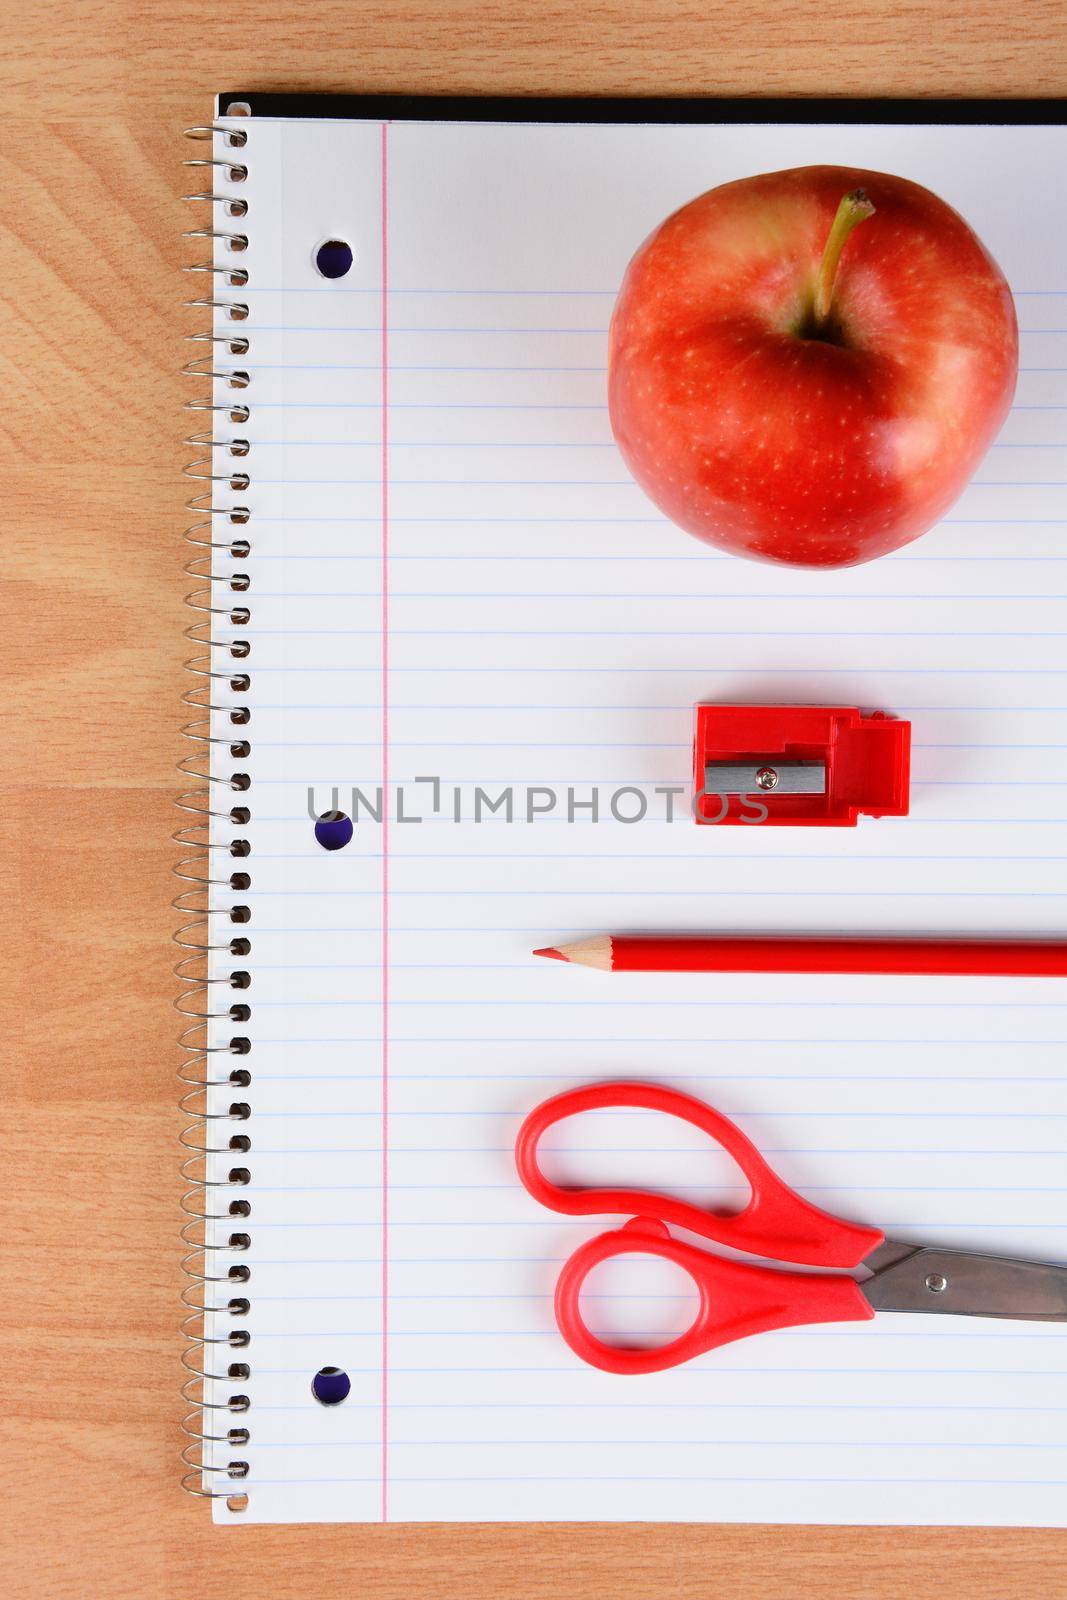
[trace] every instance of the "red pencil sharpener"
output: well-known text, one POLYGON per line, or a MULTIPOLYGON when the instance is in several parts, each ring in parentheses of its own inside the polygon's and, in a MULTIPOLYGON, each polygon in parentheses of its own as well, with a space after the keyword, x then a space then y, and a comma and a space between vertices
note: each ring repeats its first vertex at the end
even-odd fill
POLYGON ((876 712, 865 716, 858 708, 799 706, 708 705, 697 705, 694 748, 695 818, 701 824, 853 827, 861 814, 875 817, 908 815, 911 723, 876 712))

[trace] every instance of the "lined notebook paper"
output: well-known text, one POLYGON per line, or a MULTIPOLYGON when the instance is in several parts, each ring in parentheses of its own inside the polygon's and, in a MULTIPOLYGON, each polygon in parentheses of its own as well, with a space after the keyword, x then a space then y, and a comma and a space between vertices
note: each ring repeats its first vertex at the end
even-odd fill
MULTIPOLYGON (((683 1086, 736 1119, 789 1183, 821 1206, 908 1239, 1058 1259, 1067 1257, 1067 995, 1051 981, 603 975, 531 959, 531 947, 610 930, 1058 933, 1066 905, 1067 673, 1064 481, 1067 477, 1067 228, 1057 205, 1067 136, 1057 127, 497 124, 292 120, 246 119, 247 287, 228 296, 247 302, 248 423, 217 428, 250 439, 249 488, 215 496, 249 505, 251 556, 215 566, 249 573, 249 625, 216 632, 250 639, 249 692, 215 697, 250 707, 249 876, 250 1057, 249 1314, 246 1510, 218 1520, 594 1519, 1063 1524, 1067 1519, 1067 1344, 1055 1326, 883 1315, 868 1324, 791 1330, 731 1345, 680 1369, 635 1380, 587 1369, 559 1339, 550 1298, 564 1256, 613 1219, 568 1220, 540 1209, 516 1182, 511 1148, 522 1116, 547 1095, 596 1079, 630 1076, 683 1086), (897 555, 839 573, 776 569, 720 555, 670 526, 630 480, 611 439, 605 404, 606 333, 617 284, 636 245, 669 211, 715 183, 816 161, 885 169, 928 185, 962 212, 1006 270, 1022 325, 1018 404, 974 481, 940 527, 897 555), (661 790, 686 787, 696 700, 852 703, 912 719, 912 816, 841 830, 697 829, 661 790), (387 792, 381 824, 360 804, 352 844, 329 854, 316 844, 309 813, 387 792), (353 271, 330 283, 314 267, 315 246, 332 237, 353 245, 353 271), (310 1379, 328 1364, 352 1378, 344 1404, 318 1405, 310 1379), (514 814, 474 812, 476 792, 512 790, 514 814)), ((584 1117, 552 1139, 554 1174, 665 1187, 708 1204, 742 1197, 737 1173, 693 1135, 638 1111, 584 1117)), ((692 1317, 687 1285, 633 1261, 590 1281, 589 1320, 600 1329, 662 1336, 692 1317)))

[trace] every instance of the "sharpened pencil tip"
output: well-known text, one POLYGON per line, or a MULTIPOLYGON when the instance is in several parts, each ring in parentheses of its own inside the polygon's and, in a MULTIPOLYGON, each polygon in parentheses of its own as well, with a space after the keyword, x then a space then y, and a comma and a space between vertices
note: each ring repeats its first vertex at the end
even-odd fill
POLYGON ((558 949, 554 947, 547 947, 534 950, 533 954, 537 956, 563 961, 567 961, 568 958, 558 949))

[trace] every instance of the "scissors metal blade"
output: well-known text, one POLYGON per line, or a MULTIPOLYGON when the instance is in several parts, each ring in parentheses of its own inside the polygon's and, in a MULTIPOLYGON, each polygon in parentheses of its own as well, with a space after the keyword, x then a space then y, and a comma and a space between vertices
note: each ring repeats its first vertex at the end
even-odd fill
POLYGON ((875 1311, 914 1312, 1052 1322, 1067 1321, 1067 1266, 961 1251, 897 1245, 886 1242, 865 1261, 874 1276, 858 1285, 875 1311))

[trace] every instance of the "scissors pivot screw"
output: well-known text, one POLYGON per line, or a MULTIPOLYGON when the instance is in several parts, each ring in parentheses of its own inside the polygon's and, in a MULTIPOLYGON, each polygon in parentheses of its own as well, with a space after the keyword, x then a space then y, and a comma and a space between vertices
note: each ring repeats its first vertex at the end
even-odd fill
POLYGON ((937 1294, 943 1293, 948 1287, 948 1279, 943 1274, 937 1273, 930 1273, 925 1280, 925 1285, 930 1292, 937 1294))

